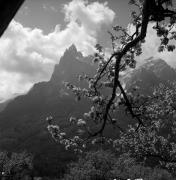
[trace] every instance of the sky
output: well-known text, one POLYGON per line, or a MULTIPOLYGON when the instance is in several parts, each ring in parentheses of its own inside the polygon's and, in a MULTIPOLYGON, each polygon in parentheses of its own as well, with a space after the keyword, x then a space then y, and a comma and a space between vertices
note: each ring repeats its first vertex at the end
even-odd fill
MULTIPOLYGON (((93 0, 26 0, 10 24, 8 28, 0 40, 0 103, 19 94, 26 93, 32 86, 35 83, 49 80, 53 71, 54 65, 58 63, 66 48, 68 48, 71 44, 75 44, 78 50, 79 50, 85 55, 92 54, 96 43, 101 43, 105 46, 109 46, 108 41, 109 37, 107 31, 110 30, 113 25, 121 25, 126 28, 130 22, 130 12, 131 8, 128 4, 128 0, 106 0, 108 1, 101 0, 97 1, 93 0)), ((155 56, 163 58, 172 66, 176 65, 173 61, 175 53, 169 54, 167 53, 157 54, 157 47, 159 40, 152 28, 151 24, 148 31, 147 40, 143 48, 144 54, 138 59, 144 59, 150 56, 155 56)))

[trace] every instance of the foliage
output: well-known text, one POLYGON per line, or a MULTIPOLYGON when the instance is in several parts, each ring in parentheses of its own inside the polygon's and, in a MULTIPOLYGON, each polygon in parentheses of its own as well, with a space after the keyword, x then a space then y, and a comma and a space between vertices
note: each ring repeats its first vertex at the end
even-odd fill
POLYGON ((101 151, 94 152, 90 152, 85 155, 85 157, 81 157, 77 163, 74 163, 70 165, 70 170, 68 174, 66 175, 65 176, 64 180, 78 180, 87 179, 85 180, 94 179, 99 179, 104 180, 109 178, 110 176, 111 178, 111 172, 112 168, 115 163, 115 158, 113 154, 109 152, 105 152, 100 150, 101 151))
POLYGON ((0 152, 0 173, 1 175, 3 171, 4 173, 4 168, 7 163, 9 159, 6 152, 0 152))
POLYGON ((84 156, 79 159, 79 161, 70 165, 69 172, 64 176, 63 180, 104 180, 117 179, 122 180, 139 178, 143 178, 143 180, 149 180, 147 179, 154 180, 152 179, 159 180, 173 180, 172 176, 168 171, 157 168, 153 169, 149 167, 145 167, 144 165, 140 164, 137 165, 136 161, 127 154, 123 154, 119 157, 115 156, 116 155, 109 151, 98 150, 100 151, 90 152, 88 153, 84 156))
MULTIPOLYGON (((140 107, 138 102, 138 107, 135 111, 143 113, 141 117, 145 123, 145 127, 141 127, 137 132, 135 125, 129 127, 128 131, 121 134, 120 139, 115 142, 114 145, 120 151, 127 152, 131 154, 131 156, 136 158, 140 161, 142 161, 148 165, 153 166, 158 166, 163 167, 169 169, 173 174, 176 170, 176 142, 175 138, 176 128, 176 106, 175 102, 176 96, 175 87, 176 89, 176 85, 174 82, 171 87, 167 87, 161 84, 154 92, 153 96, 145 98, 145 103, 142 103, 140 107)), ((140 99, 141 103, 143 101, 140 99)))
POLYGON ((13 179, 17 178, 17 179, 23 176, 26 170, 26 173, 32 172, 33 167, 32 163, 32 159, 33 159, 31 155, 26 153, 27 152, 19 153, 14 153, 10 154, 5 152, 0 152, 0 167, 1 165, 0 173, 4 175, 5 176, 13 177, 13 179))
POLYGON ((146 166, 142 163, 137 162, 136 159, 132 158, 128 153, 124 153, 118 158, 113 168, 113 170, 112 172, 114 177, 125 180, 126 179, 136 179, 141 178, 144 180, 173 180, 173 178, 172 176, 167 170, 158 168, 153 168, 146 166))

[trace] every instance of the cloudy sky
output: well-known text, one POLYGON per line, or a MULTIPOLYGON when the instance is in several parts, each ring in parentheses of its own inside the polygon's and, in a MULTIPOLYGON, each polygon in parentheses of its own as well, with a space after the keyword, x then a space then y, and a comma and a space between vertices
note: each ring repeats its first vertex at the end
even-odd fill
MULTIPOLYGON (((97 1, 93 0, 26 0, 17 14, 10 24, 4 35, 0 40, 0 101, 3 101, 19 93, 25 93, 36 82, 49 80, 53 70, 54 65, 59 62, 59 60, 66 48, 67 48, 74 43, 78 50, 82 51, 85 55, 93 52, 94 45, 98 42, 102 43, 106 46, 108 46, 107 41, 108 37, 107 30, 111 29, 112 25, 119 24, 125 27, 127 27, 130 21, 130 8, 128 4, 128 0, 110 0, 106 1, 102 0, 97 1)), ((144 54, 141 59, 149 56, 159 56, 164 58, 172 65, 174 65, 173 61, 175 53, 170 54, 166 53, 158 54, 157 51, 156 46, 159 42, 151 27, 149 29, 149 35, 146 43, 144 46, 144 54), (152 45, 151 44, 151 39, 153 40, 152 45)))

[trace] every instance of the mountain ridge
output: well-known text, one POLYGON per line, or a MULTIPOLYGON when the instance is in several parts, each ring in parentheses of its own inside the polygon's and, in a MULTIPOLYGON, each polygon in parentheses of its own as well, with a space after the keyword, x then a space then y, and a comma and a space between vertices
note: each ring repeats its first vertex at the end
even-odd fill
POLYGON ((75 107, 75 99, 74 95, 65 88, 63 84, 64 81, 68 81, 78 85, 85 86, 85 85, 78 81, 77 75, 81 73, 87 73, 90 75, 95 73, 95 68, 91 64, 87 63, 86 64, 78 59, 78 57, 84 59, 80 52, 76 51, 76 47, 73 46, 67 50, 62 57, 59 64, 55 66, 54 71, 50 80, 46 82, 41 82, 37 83, 31 88, 27 94, 19 96, 9 103, 5 109, 0 113, 0 150, 14 151, 18 151, 27 150, 35 154, 35 164, 38 164, 38 172, 42 169, 43 173, 50 171, 50 174, 55 174, 59 172, 57 171, 62 171, 62 167, 65 166, 65 162, 69 160, 74 158, 74 155, 71 156, 72 153, 65 151, 63 146, 61 146, 54 142, 47 130, 47 124, 45 120, 47 116, 52 115, 55 119, 56 123, 60 124, 61 128, 66 128, 68 132, 72 133, 72 129, 69 125, 68 119, 71 114, 75 114, 80 115, 85 111, 88 105, 85 101, 76 102, 78 103, 75 107), (63 163, 56 161, 56 159, 62 159, 63 163), (55 168, 59 164, 60 170, 55 168), (51 160, 46 162, 46 157, 51 160), (48 166, 50 170, 46 170, 48 166))
POLYGON ((164 60, 159 58, 155 58, 151 57, 151 58, 146 59, 144 64, 140 66, 131 72, 130 77, 126 78, 126 89, 130 90, 134 88, 135 86, 140 87, 139 93, 150 95, 152 94, 154 88, 158 86, 160 84, 164 84, 169 87, 170 87, 170 82, 172 82, 176 81, 176 70, 168 65, 164 60))
MULTIPOLYGON (((89 102, 84 100, 76 103, 74 95, 63 86, 63 82, 67 81, 79 86, 85 87, 87 83, 78 82, 77 75, 85 73, 92 76, 96 73, 96 69, 94 65, 91 64, 91 57, 84 57, 81 53, 77 51, 76 47, 73 45, 68 49, 67 49, 61 58, 60 63, 56 65, 50 80, 46 82, 40 82, 34 85, 27 94, 17 97, 9 103, 5 109, 0 114, 0 149, 5 150, 11 150, 20 151, 26 149, 35 154, 35 164, 37 164, 37 169, 43 173, 49 168, 51 174, 56 173, 60 170, 54 168, 58 162, 62 161, 65 162, 70 161, 74 156, 69 152, 65 151, 63 147, 54 142, 50 136, 46 128, 47 124, 45 121, 46 116, 52 115, 58 124, 69 133, 73 133, 73 129, 69 124, 67 120, 72 115, 81 116, 89 107, 89 102), (51 160, 46 161, 46 157, 51 160)), ((143 92, 147 94, 152 92, 152 88, 160 83, 168 83, 162 73, 167 74, 167 78, 171 77, 172 82, 176 77, 176 71, 160 59, 157 60, 151 59, 144 64, 144 65, 133 71, 130 78, 126 81, 127 87, 125 88, 129 89, 137 85, 141 87, 141 93, 143 92), (170 71, 172 75, 169 75, 170 71)), ((61 169, 65 164, 60 163, 58 167, 61 169)))

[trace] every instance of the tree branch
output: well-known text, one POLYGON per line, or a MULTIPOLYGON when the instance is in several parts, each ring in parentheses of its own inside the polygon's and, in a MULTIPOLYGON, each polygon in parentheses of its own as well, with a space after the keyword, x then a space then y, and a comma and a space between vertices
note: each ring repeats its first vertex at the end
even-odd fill
MULTIPOLYGON (((149 0, 145 0, 143 5, 142 16, 142 20, 140 34, 133 40, 127 44, 125 46, 122 50, 121 52, 117 52, 111 55, 110 59, 107 61, 110 62, 114 56, 115 58, 116 56, 115 71, 115 75, 113 88, 111 97, 108 102, 106 106, 105 111, 103 117, 103 122, 101 128, 97 132, 92 135, 95 136, 102 133, 106 125, 108 114, 112 104, 116 96, 116 90, 118 86, 123 92, 122 92, 127 104, 131 114, 132 114, 132 116, 137 118, 141 125, 142 124, 143 124, 141 120, 135 116, 128 99, 126 94, 123 90, 123 89, 120 83, 119 82, 119 69, 122 57, 133 47, 137 45, 137 43, 138 43, 146 37, 146 34, 149 21, 149 18, 151 14, 151 1, 155 4, 155 0, 149 0)), ((105 68, 104 66, 103 71, 105 70, 108 64, 107 62, 107 64, 105 68)))

